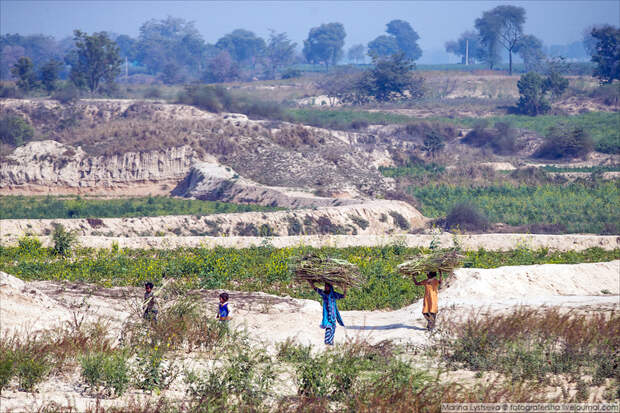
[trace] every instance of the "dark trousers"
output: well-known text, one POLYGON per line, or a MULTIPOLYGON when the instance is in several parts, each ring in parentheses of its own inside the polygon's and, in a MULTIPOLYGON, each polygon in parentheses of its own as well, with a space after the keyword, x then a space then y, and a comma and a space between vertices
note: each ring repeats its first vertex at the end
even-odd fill
POLYGON ((423 313, 423 314, 427 321, 427 328, 428 330, 432 330, 435 326, 436 320, 436 313, 423 313))

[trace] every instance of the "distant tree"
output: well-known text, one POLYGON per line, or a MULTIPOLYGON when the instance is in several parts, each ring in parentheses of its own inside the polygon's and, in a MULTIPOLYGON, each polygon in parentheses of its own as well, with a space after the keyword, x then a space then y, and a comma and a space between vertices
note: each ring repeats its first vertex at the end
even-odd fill
POLYGON ((398 44, 394 36, 381 35, 368 43, 368 54, 372 59, 373 57, 382 58, 387 57, 397 53, 400 51, 398 44))
POLYGON ((115 40, 119 48, 119 54, 122 59, 126 58, 130 61, 136 60, 137 52, 137 44, 138 44, 137 40, 127 35, 119 35, 115 40))
POLYGON ((512 74, 512 54, 517 43, 523 34, 523 25, 525 21, 525 9, 519 7, 508 5, 501 5, 489 11, 485 11, 481 18, 476 19, 475 26, 478 31, 483 42, 487 48, 487 55, 491 56, 497 53, 496 47, 498 43, 505 48, 509 54, 509 73, 512 74))
POLYGON ((271 29, 269 40, 265 49, 264 56, 268 74, 268 78, 274 79, 278 70, 292 63, 295 56, 295 51, 296 43, 292 42, 285 33, 277 33, 271 29))
POLYGON ((550 105, 545 96, 544 80, 543 77, 538 74, 530 71, 529 73, 522 75, 517 84, 520 95, 520 98, 518 104, 518 108, 521 113, 533 116, 546 113, 550 110, 550 105))
MULTIPOLYGON (((23 48, 23 54, 16 57, 26 56, 30 58, 35 68, 42 66, 46 62, 52 59, 60 60, 62 57, 62 52, 57 41, 53 37, 39 34, 24 36, 17 34, 8 34, 0 36, 0 51, 6 46, 18 46, 23 48)), ((0 64, 5 64, 5 61, 0 64)))
POLYGON ((12 75, 17 79, 17 85, 21 90, 25 91, 29 91, 37 86, 37 82, 33 64, 29 57, 20 57, 11 70, 12 75))
POLYGON ((596 50, 597 39, 591 34, 594 29, 600 29, 601 25, 589 25, 583 30, 582 39, 583 48, 588 56, 592 57, 595 54, 596 50))
POLYGON ((78 87, 87 89, 92 93, 97 92, 103 82, 110 86, 114 84, 115 78, 121 73, 121 61, 117 44, 110 39, 105 32, 94 33, 90 35, 79 30, 74 30, 74 39, 76 48, 69 60, 71 63, 70 80, 78 87))
POLYGON ((543 71, 546 57, 543 51, 543 44, 541 40, 532 35, 523 35, 517 42, 514 48, 514 52, 518 54, 523 60, 526 72, 534 71, 539 72, 543 71))
POLYGON ((484 62, 486 51, 478 34, 474 31, 466 31, 455 41, 448 41, 445 45, 446 52, 454 54, 461 57, 461 62, 465 65, 466 52, 468 55, 469 63, 484 62))
POLYGON ((311 28, 309 32, 308 38, 304 40, 303 55, 307 61, 313 63, 321 63, 325 65, 326 71, 329 71, 329 65, 335 65, 341 59, 343 52, 344 40, 346 36, 344 26, 340 23, 328 23, 317 27, 311 28))
POLYGON ((407 21, 399 20, 393 20, 388 23, 386 32, 394 36, 399 47, 400 51, 404 53, 405 57, 413 61, 419 59, 422 55, 422 51, 417 43, 420 37, 407 21))
POLYGON ((11 69, 17 62, 19 58, 26 55, 25 50, 23 47, 15 45, 5 45, 1 48, 0 61, 0 79, 7 79, 11 74, 11 69))
POLYGON ((423 143, 423 147, 422 149, 426 152, 433 158, 435 157, 437 153, 441 151, 445 146, 444 139, 442 135, 433 129, 428 132, 424 138, 423 143))
POLYGON ((423 86, 423 79, 420 77, 415 77, 412 72, 416 65, 402 53, 398 53, 385 59, 373 58, 374 68, 365 71, 361 78, 357 87, 360 93, 371 97, 380 102, 407 99, 416 99, 422 97, 424 93, 423 86))
POLYGON ((165 20, 152 19, 146 22, 141 26, 136 48, 135 59, 147 68, 150 74, 160 73, 166 65, 172 63, 196 76, 204 70, 203 65, 208 48, 193 22, 168 16, 165 20))
POLYGON ((260 38, 250 31, 242 29, 237 29, 232 32, 224 36, 217 41, 215 45, 218 49, 227 51, 234 60, 240 64, 248 65, 254 68, 258 57, 262 54, 266 46, 264 39, 260 38))
POLYGON ((227 51, 223 50, 213 58, 208 61, 207 65, 207 69, 203 76, 203 80, 208 83, 215 83, 235 80, 239 78, 239 67, 227 51))
POLYGON ((19 116, 5 114, 0 116, 0 141, 1 143, 13 146, 19 146, 31 140, 34 136, 34 128, 25 120, 19 116))
POLYGON ((357 88, 360 81, 361 73, 359 72, 350 72, 348 73, 339 73, 331 75, 325 75, 319 79, 316 83, 317 88, 327 95, 330 105, 333 106, 337 103, 361 103, 358 101, 357 88))
POLYGON ((612 26, 607 25, 602 27, 592 29, 592 36, 597 40, 594 54, 592 56, 592 61, 597 65, 593 72, 593 76, 598 78, 601 83, 612 83, 614 79, 620 79, 620 29, 612 26))
POLYGON ((43 87, 46 91, 51 92, 56 89, 56 84, 59 78, 59 73, 63 66, 61 62, 55 60, 51 60, 41 67, 39 71, 39 79, 43 87))
POLYGON ((180 68, 176 62, 171 61, 166 64, 162 69, 162 71, 159 77, 164 84, 170 85, 182 83, 185 81, 184 71, 180 68))
POLYGON ((364 61, 365 49, 366 49, 364 45, 362 44, 357 44, 350 47, 347 53, 347 57, 349 61, 358 63, 364 61))

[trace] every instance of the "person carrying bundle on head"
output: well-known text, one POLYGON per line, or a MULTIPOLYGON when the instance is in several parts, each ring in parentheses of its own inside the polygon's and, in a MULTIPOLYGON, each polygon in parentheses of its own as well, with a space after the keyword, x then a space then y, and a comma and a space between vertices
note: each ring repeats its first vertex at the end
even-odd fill
POLYGON ((425 287, 425 293, 423 303, 423 309, 422 313, 427 321, 427 329, 430 331, 434 329, 436 321, 436 317, 438 310, 438 289, 442 281, 437 276, 437 271, 430 271, 428 274, 427 279, 422 281, 417 281, 416 276, 413 276, 414 283, 419 286, 422 285, 425 287))
POLYGON ((308 280, 310 286, 323 298, 323 318, 320 327, 325 329, 325 335, 324 344, 332 346, 333 344, 336 327, 336 323, 337 323, 344 327, 344 324, 338 310, 336 301, 345 297, 346 295, 346 287, 343 288, 343 293, 341 294, 334 291, 333 286, 329 283, 325 282, 325 289, 323 290, 317 288, 312 280, 308 280))

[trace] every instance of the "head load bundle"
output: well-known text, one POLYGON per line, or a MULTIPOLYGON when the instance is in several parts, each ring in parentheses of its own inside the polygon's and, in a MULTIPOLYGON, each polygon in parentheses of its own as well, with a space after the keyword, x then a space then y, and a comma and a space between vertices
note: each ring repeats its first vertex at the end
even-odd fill
POLYGON ((457 252, 454 248, 449 250, 439 251, 416 257, 397 266, 398 272, 401 274, 414 277, 422 273, 437 272, 450 273, 456 268, 462 266, 465 257, 457 252))
POLYGON ((295 275, 295 280, 303 282, 309 281, 321 283, 329 283, 336 286, 345 287, 353 287, 358 286, 363 282, 357 266, 345 260, 338 259, 320 256, 316 254, 312 254, 294 259, 293 264, 295 275))

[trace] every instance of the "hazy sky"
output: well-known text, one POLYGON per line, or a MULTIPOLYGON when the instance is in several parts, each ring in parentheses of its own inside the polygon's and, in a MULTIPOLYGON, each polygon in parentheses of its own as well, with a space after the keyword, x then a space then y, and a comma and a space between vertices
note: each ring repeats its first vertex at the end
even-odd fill
POLYGON ((248 29, 265 38, 270 28, 287 34, 300 45, 307 36, 309 29, 322 23, 341 22, 345 25, 347 47, 359 43, 365 44, 384 32, 386 23, 394 18, 408 21, 421 37, 420 45, 423 50, 442 49, 445 42, 457 38, 463 31, 473 28, 474 20, 485 11, 503 3, 524 7, 527 14, 525 31, 542 39, 545 44, 565 44, 581 39, 583 29, 589 25, 605 23, 616 25, 620 24, 620 0, 596 1, 393 1, 143 1, 95 1, 60 1, 0 0, 0 33, 43 34, 52 35, 59 39, 71 35, 72 31, 78 28, 89 33, 102 30, 134 36, 138 35, 140 25, 150 19, 162 19, 169 15, 193 21, 207 42, 213 43, 220 37, 237 28, 248 29))

